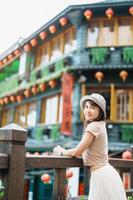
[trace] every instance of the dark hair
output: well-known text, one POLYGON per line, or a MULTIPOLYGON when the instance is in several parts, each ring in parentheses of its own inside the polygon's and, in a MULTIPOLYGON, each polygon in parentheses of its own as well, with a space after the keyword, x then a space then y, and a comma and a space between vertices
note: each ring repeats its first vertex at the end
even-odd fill
MULTIPOLYGON (((103 121, 105 119, 104 114, 104 113, 100 107, 94 102, 91 100, 86 100, 83 105, 83 109, 84 109, 86 102, 89 101, 90 105, 93 106, 100 108, 99 109, 99 114, 98 117, 93 121, 103 121)), ((84 118, 85 121, 84 122, 85 127, 89 122, 87 122, 84 118)))

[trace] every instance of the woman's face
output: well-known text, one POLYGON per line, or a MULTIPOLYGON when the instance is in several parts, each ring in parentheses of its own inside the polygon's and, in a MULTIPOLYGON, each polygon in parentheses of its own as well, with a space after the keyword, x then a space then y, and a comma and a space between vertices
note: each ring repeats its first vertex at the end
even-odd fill
POLYGON ((92 104, 88 101, 85 102, 84 111, 84 116, 86 121, 89 122, 93 121, 98 118, 100 111, 100 110, 98 106, 90 105, 92 104))

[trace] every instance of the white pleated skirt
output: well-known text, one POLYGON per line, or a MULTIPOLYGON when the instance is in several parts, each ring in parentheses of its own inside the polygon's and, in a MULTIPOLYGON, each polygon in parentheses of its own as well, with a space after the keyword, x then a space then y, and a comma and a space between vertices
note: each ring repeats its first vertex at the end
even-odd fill
POLYGON ((125 192, 122 181, 117 171, 109 164, 105 166, 91 172, 90 187, 88 200, 127 200, 125 192))

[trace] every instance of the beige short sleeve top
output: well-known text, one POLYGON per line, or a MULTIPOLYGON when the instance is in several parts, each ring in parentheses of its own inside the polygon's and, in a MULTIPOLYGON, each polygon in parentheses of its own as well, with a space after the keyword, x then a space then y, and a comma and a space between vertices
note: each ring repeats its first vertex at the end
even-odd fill
POLYGON ((95 139, 93 141, 83 153, 82 155, 84 164, 85 166, 96 167, 94 168, 105 166, 108 162, 108 141, 107 136, 106 125, 105 121, 100 121, 96 122, 92 122, 89 124, 87 126, 85 130, 88 134, 92 133, 95 137, 95 139))

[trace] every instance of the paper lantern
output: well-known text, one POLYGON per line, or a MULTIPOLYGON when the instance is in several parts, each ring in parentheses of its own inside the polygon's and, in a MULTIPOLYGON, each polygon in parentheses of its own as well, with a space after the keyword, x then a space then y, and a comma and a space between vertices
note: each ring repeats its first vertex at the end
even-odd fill
POLYGON ((55 88, 56 84, 56 80, 50 80, 48 84, 49 84, 49 85, 52 89, 55 88))
POLYGON ((49 28, 50 33, 54 34, 57 30, 57 29, 55 25, 51 25, 49 28))
POLYGON ((26 89, 25 91, 24 89, 24 93, 25 97, 30 97, 31 94, 30 89, 26 89))
POLYGON ((59 23, 62 25, 60 26, 64 26, 68 23, 68 19, 65 17, 61 17, 63 18, 60 18, 59 23))
POLYGON ((31 45, 30 44, 26 44, 25 46, 24 44, 24 48, 25 52, 29 52, 31 49, 31 45))
POLYGON ((31 40, 30 43, 33 47, 37 45, 37 38, 36 40, 35 38, 31 40))
POLYGON ((0 105, 4 105, 4 99, 0 99, 0 105))
POLYGON ((21 103, 23 99, 22 95, 17 95, 16 98, 18 103, 21 103))
POLYGON ((4 58, 3 61, 4 64, 6 64, 8 60, 7 58, 4 58))
POLYGON ((126 70, 122 70, 119 74, 119 75, 123 82, 125 82, 128 76, 128 72, 126 70))
POLYGON ((16 100, 16 97, 13 95, 10 96, 10 100, 13 104, 16 100))
POLYGON ((21 50, 17 49, 14 51, 14 53, 16 56, 20 55, 20 51, 21 50))
POLYGON ((3 64, 3 61, 0 61, 0 68, 3 64))
POLYGON ((44 83, 40 84, 39 87, 40 91, 44 92, 46 89, 46 84, 44 83))
POLYGON ((12 55, 14 54, 10 54, 9 56, 8 54, 8 59, 11 60, 12 60, 14 56, 12 55))
POLYGON ((114 10, 113 12, 112 8, 108 8, 105 12, 106 15, 110 20, 114 14, 114 10))
POLYGON ((39 36, 41 39, 42 40, 44 40, 45 39, 47 35, 45 31, 44 31, 40 33, 39 36))
POLYGON ((95 73, 95 77, 100 83, 104 77, 104 76, 103 72, 99 71, 95 73))
POLYGON ((9 98, 8 97, 4 97, 4 103, 7 104, 9 103, 9 98))
POLYGON ((66 178, 68 179, 72 177, 73 176, 73 172, 71 170, 67 170, 66 173, 66 178))
POLYGON ((91 10, 90 9, 86 9, 88 10, 84 11, 84 15, 88 21, 92 16, 93 14, 91 10))
POLYGON ((41 176, 41 181, 45 183, 48 183, 50 180, 50 175, 46 173, 41 176))
POLYGON ((133 7, 132 5, 129 9, 129 13, 133 16, 133 7))
POLYGON ((131 151, 127 150, 122 153, 122 158, 125 159, 132 159, 132 155, 131 151))
POLYGON ((35 96, 37 94, 38 90, 37 86, 33 86, 31 89, 31 91, 35 96))

